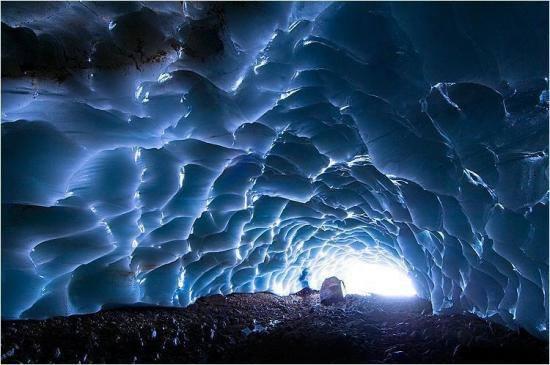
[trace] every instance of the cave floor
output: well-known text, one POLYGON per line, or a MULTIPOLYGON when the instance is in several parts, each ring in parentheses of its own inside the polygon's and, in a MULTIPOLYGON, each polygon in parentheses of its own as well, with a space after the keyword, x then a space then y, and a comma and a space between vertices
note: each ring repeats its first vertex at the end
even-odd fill
POLYGON ((523 331, 511 331, 495 323, 489 323, 472 315, 432 315, 429 302, 416 298, 388 298, 373 296, 348 295, 343 303, 332 306, 320 305, 318 293, 307 289, 299 293, 284 297, 268 293, 220 295, 203 298, 187 308, 141 307, 105 310, 94 314, 52 318, 48 320, 2 321, 2 363, 89 363, 365 363, 468 363, 548 363, 548 343, 536 339, 523 331))

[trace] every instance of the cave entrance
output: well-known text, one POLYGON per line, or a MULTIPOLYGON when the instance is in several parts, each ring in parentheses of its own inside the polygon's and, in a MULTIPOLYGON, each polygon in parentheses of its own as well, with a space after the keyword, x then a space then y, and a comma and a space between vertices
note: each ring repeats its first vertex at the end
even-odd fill
POLYGON ((417 294, 414 286, 406 271, 397 265, 390 262, 370 262, 357 257, 347 257, 341 260, 337 260, 331 264, 311 270, 311 275, 310 286, 314 289, 320 289, 323 280, 328 277, 335 276, 344 281, 347 294, 356 294, 365 295, 374 294, 386 296, 407 297, 414 296, 417 294))

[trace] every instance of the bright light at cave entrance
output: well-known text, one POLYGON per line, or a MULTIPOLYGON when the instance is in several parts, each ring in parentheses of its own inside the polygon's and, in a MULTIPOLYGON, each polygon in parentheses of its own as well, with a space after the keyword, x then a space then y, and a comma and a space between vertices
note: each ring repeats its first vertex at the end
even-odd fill
POLYGON ((344 281, 346 288, 346 293, 351 294, 375 294, 387 296, 412 296, 416 295, 416 291, 408 274, 398 267, 376 263, 369 263, 355 258, 351 258, 339 262, 339 264, 330 268, 326 267, 314 274, 315 279, 311 283, 313 288, 319 289, 324 278, 335 276, 344 281))
POLYGON ((346 292, 352 294, 367 294, 371 293, 389 296, 412 296, 416 294, 413 284, 407 274, 396 267, 386 266, 379 264, 372 264, 353 259, 346 262, 340 275, 340 279, 343 280, 346 286, 346 292))

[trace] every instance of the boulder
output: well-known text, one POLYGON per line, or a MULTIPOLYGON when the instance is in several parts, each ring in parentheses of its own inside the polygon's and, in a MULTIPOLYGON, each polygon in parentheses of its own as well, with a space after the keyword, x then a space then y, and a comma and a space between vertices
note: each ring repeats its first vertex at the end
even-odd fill
POLYGON ((345 296, 345 287, 344 282, 336 277, 329 277, 323 281, 320 292, 320 298, 321 304, 326 305, 331 305, 343 301, 345 296))

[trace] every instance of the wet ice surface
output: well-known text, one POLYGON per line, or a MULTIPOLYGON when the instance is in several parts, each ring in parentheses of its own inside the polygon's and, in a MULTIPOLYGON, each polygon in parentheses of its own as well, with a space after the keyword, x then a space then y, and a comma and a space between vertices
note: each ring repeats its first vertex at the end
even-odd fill
POLYGON ((548 358, 548 345, 522 331, 511 331, 502 326, 484 321, 473 315, 432 315, 429 302, 416 298, 395 299, 375 296, 367 297, 348 295, 344 303, 332 306, 320 305, 318 292, 307 291, 286 297, 263 293, 205 297, 185 309, 169 308, 151 308, 115 309, 88 315, 55 318, 43 321, 2 321, 2 361, 6 363, 19 362, 66 362, 179 363, 184 362, 293 363, 297 362, 314 363, 382 362, 445 363, 451 362, 546 363, 548 358))
POLYGON ((521 4, 325 3, 273 2, 247 4, 62 2, 33 4, 3 2, 2 19, 2 318, 36 319, 96 312, 106 305, 143 303, 183 307, 206 295, 267 291, 286 294, 302 289, 301 275, 307 268, 312 275, 345 264, 349 258, 395 266, 409 273, 419 295, 431 301, 434 312, 470 312, 546 338, 548 330, 548 33, 548 3, 521 4))

